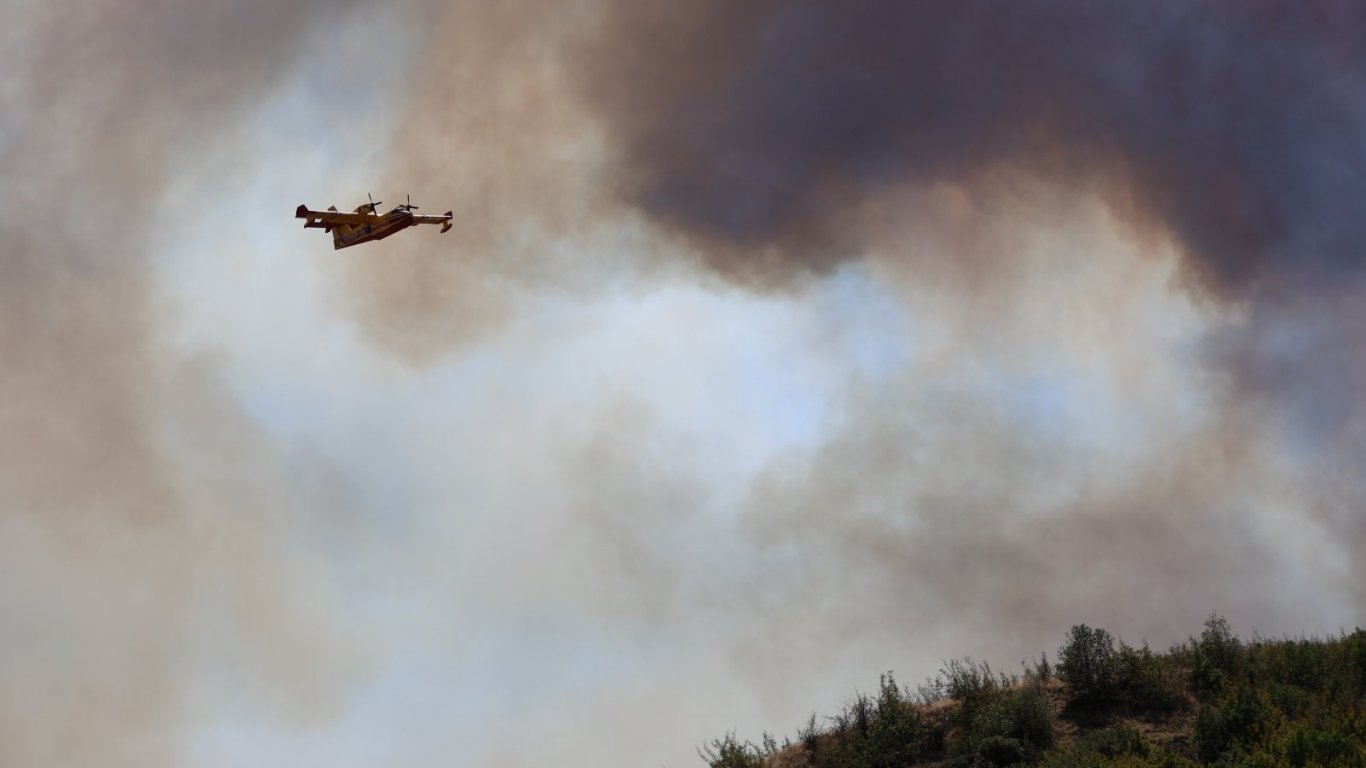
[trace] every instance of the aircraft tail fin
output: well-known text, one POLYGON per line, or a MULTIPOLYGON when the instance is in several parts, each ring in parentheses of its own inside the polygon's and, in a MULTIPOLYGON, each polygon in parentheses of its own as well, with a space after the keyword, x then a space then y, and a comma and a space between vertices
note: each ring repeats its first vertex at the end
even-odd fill
POLYGON ((296 210, 296 218, 300 218, 305 220, 304 228, 323 228, 330 231, 330 227, 318 221, 311 214, 316 212, 310 212, 306 205, 302 204, 296 210))
POLYGON ((444 215, 447 217, 447 221, 443 223, 440 233, 444 233, 450 230, 452 226, 453 211, 449 211, 444 215))

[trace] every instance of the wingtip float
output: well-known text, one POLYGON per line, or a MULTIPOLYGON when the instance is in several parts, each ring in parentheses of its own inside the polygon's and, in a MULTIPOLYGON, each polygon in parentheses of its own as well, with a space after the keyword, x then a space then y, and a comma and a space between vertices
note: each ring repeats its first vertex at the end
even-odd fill
POLYGON ((319 228, 332 234, 335 250, 366 242, 381 240, 407 228, 420 224, 441 224, 441 234, 452 229, 453 211, 449 211, 442 215, 425 215, 413 213, 419 207, 410 203, 410 198, 404 203, 383 214, 377 212, 380 202, 375 202, 371 196, 368 202, 359 206, 351 213, 338 212, 334 205, 326 211, 315 211, 302 204, 296 209, 295 218, 305 219, 304 228, 319 228))

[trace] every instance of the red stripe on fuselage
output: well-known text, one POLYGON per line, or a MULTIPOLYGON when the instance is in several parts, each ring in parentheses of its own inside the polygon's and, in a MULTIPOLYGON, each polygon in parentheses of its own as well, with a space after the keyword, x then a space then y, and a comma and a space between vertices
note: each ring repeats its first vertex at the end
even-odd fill
POLYGON ((334 249, 340 249, 366 242, 374 241, 383 239, 415 224, 411 212, 390 213, 378 224, 370 225, 368 231, 365 226, 355 227, 349 234, 339 234, 334 244, 334 249))

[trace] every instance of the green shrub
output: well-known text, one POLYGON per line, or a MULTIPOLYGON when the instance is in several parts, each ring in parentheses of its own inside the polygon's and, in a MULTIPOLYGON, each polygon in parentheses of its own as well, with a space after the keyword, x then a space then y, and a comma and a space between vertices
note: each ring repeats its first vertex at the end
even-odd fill
POLYGON ((817 715, 813 712, 810 716, 808 722, 798 730, 797 735, 799 740, 808 756, 814 755, 817 751, 819 747, 820 733, 816 723, 817 715))
POLYGON ((1341 679, 1344 693, 1349 700, 1360 701, 1366 698, 1366 630, 1358 628, 1352 633, 1341 641, 1342 650, 1341 679))
POLYGON ((1168 752, 1163 752, 1150 758, 1147 762, 1156 768, 1197 768, 1197 764, 1189 759, 1179 754, 1168 752))
POLYGON ((1310 692, 1293 685, 1272 681, 1264 686, 1271 704, 1286 716, 1293 719, 1303 717, 1308 713, 1314 702, 1314 697, 1310 692))
POLYGON ((1055 728, 1052 707, 1052 703, 1042 688, 1036 687, 1028 687, 1014 694, 1010 702, 1011 734, 1026 744, 1039 750, 1043 750, 1052 747, 1055 741, 1055 728))
POLYGON ((1077 748, 1048 755, 1039 765, 1040 768, 1110 768, 1110 761, 1093 751, 1077 748))
POLYGON ((1285 641, 1279 644, 1283 650, 1284 668, 1278 680, 1309 692, 1317 692, 1323 690, 1330 676, 1330 661, 1327 644, 1316 640, 1299 639, 1285 641))
POLYGON ((1282 768, 1285 764, 1274 755, 1263 749, 1252 749, 1236 746, 1213 763, 1211 768, 1282 768))
POLYGON ((1093 700, 1109 699, 1114 693, 1116 673, 1116 663, 1113 638, 1106 630, 1098 628, 1093 629, 1083 624, 1075 626, 1070 631, 1067 642, 1058 652, 1057 674, 1079 696, 1093 700))
POLYGON ((921 756, 927 733, 919 711, 902 693, 890 671, 880 678, 880 688, 871 725, 867 735, 863 764, 870 768, 898 768, 916 761, 921 756))
POLYGON ((710 745, 699 749, 699 754, 710 768, 762 768, 765 758, 753 744, 739 742, 733 731, 721 739, 712 741, 710 745))
POLYGON ((993 735, 980 742, 977 750, 978 764, 982 768, 1006 768, 1024 763, 1027 759, 1027 751, 1025 745, 1016 739, 999 735, 993 735))
POLYGON ((1225 618, 1213 613, 1206 621, 1204 630, 1199 640, 1194 642, 1192 683, 1198 692, 1207 695, 1216 695, 1223 691, 1227 683, 1242 671, 1245 656, 1242 644, 1231 632, 1225 618))
POLYGON ((1114 694, 1123 704, 1137 711, 1156 713, 1169 713, 1181 707, 1185 701, 1185 692, 1181 672, 1170 660, 1161 658, 1153 654, 1146 644, 1139 650, 1121 643, 1114 660, 1115 675, 1114 694))
POLYGON ((1335 731, 1326 731, 1309 728, 1300 728, 1293 733, 1286 743, 1285 752, 1287 761, 1294 768, 1358 768, 1366 763, 1366 755, 1348 735, 1335 731))
POLYGON ((1004 745, 1008 742, 1022 750, 1022 760, 1033 760, 1054 744, 1056 731, 1053 727, 1053 703, 1041 687, 1028 686, 1022 689, 1002 694, 979 711, 960 746, 967 754, 977 754, 979 765, 988 759, 988 752, 993 765, 1004 765, 1001 761, 1008 752, 1004 745))
POLYGON ((1078 744, 1078 748, 1093 752, 1105 757, 1111 758, 1126 755, 1145 757, 1149 754, 1149 748, 1141 733, 1135 728, 1129 725, 1116 725, 1089 733, 1083 736, 1078 744))
POLYGON ((969 658, 952 659, 944 663, 940 673, 940 678, 943 682, 943 689, 949 698, 961 701, 978 699, 993 693, 999 688, 998 682, 987 662, 978 663, 969 658))
POLYGON ((1202 707, 1196 718, 1194 741, 1198 757, 1205 762, 1214 762, 1235 748, 1249 752, 1265 744, 1276 723, 1276 714, 1273 708, 1253 691, 1245 688, 1239 688, 1232 697, 1217 705, 1202 707))
POLYGON ((961 660, 953 659, 945 662, 935 684, 947 697, 957 702, 956 719, 959 725, 969 727, 984 708, 997 697, 1004 686, 993 674, 989 664, 974 662, 970 657, 961 660))
POLYGON ((1053 671, 1046 654, 1041 652, 1039 662, 1033 665, 1023 661, 1021 663, 1023 671, 1023 678, 1026 683, 1041 684, 1046 685, 1052 678, 1053 671))

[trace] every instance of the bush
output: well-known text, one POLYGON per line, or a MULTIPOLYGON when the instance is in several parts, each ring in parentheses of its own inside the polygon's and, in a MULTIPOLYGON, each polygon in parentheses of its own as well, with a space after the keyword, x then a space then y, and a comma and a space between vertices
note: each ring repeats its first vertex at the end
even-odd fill
POLYGON ((1115 672, 1114 693, 1124 705, 1141 712, 1169 713, 1181 707, 1185 700, 1185 694, 1181 672, 1170 661, 1158 657, 1145 645, 1140 649, 1135 649, 1122 643, 1114 661, 1115 672))
POLYGON ((974 662, 970 657, 959 660, 955 659, 945 662, 934 685, 949 698, 958 701, 957 718, 960 725, 971 726, 980 711, 996 698, 1008 680, 998 680, 993 674, 989 664, 974 662))
POLYGON ((1197 716, 1194 735, 1195 747, 1200 760, 1207 763, 1216 761, 1235 748, 1245 748, 1250 752, 1266 744, 1268 737, 1275 727, 1276 713, 1264 700, 1251 690, 1239 688, 1234 695, 1220 705, 1203 707, 1197 716))
POLYGON ((799 741, 808 755, 814 755, 819 746, 820 733, 816 720, 816 715, 813 711, 806 725, 800 728, 797 734, 799 741))
POLYGON ((1110 768, 1109 761, 1095 752, 1079 748, 1075 748, 1067 751, 1054 753, 1050 755, 1040 763, 1040 768, 1110 768))
POLYGON ((1296 718, 1306 716, 1314 702, 1314 697, 1307 691, 1293 685, 1284 684, 1272 681, 1265 686, 1270 702, 1287 717, 1296 718))
POLYGON ((711 745, 698 749, 698 753, 710 768, 762 768, 765 758, 753 744, 739 742, 732 731, 722 739, 712 741, 711 745))
POLYGON ((1309 728, 1300 728, 1286 742, 1286 759, 1293 768, 1355 768, 1366 763, 1366 755, 1347 735, 1334 731, 1326 731, 1309 728))
POLYGON ((1342 678, 1345 689, 1341 692, 1350 700, 1358 700, 1366 698, 1366 630, 1357 628, 1353 633, 1342 640, 1342 678))
POLYGON ((1057 674, 1079 696, 1093 700, 1103 700, 1113 696, 1116 676, 1116 663, 1113 638, 1105 629, 1093 629, 1083 624, 1075 626, 1070 631, 1067 643, 1058 652, 1057 674))
POLYGON ((1242 644, 1231 632, 1225 618, 1213 613, 1207 620, 1200 639, 1194 643, 1194 653, 1192 673, 1192 684, 1201 694, 1216 695, 1224 690, 1227 683, 1242 671, 1245 656, 1242 644))
POLYGON ((1301 639, 1299 640, 1288 640, 1278 644, 1282 650, 1281 657, 1282 667, 1279 678, 1283 682, 1310 692, 1322 691, 1330 677, 1330 661, 1327 644, 1314 640, 1301 639))
POLYGON ((1055 741, 1055 731, 1052 707, 1052 703, 1042 688, 1030 687, 1017 692, 1011 699, 1009 705, 1009 714, 1011 726, 1010 734, 1037 750, 1042 750, 1052 747, 1055 741))
POLYGON ((919 760, 926 733, 919 711, 904 697, 891 672, 880 677, 880 691, 876 702, 875 715, 867 735, 864 764, 870 768, 899 768, 919 760))
POLYGON ((1008 768, 1025 762, 1027 758, 1026 747, 1019 740, 1004 736, 996 735, 987 738, 980 742, 977 752, 979 766, 983 768, 1008 768))
POLYGON ((1039 662, 1032 666, 1027 662, 1021 661, 1025 682, 1036 684, 1047 684, 1052 679, 1052 668, 1048 660, 1046 653, 1041 653, 1039 662))
POLYGON ((1284 763, 1277 760, 1274 756, 1263 750, 1249 750, 1238 745, 1222 756, 1212 764, 1213 768, 1282 768, 1284 763))
POLYGON ((1028 757, 1037 756, 1054 744, 1055 734, 1051 703, 1043 690, 1037 687, 1028 687, 999 698, 980 711, 974 721, 968 739, 969 748, 975 743, 977 754, 981 755, 982 745, 1004 738, 1018 744, 1028 757))
POLYGON ((1147 756, 1149 752, 1148 746, 1138 729, 1128 725, 1116 725, 1086 734, 1079 742, 1078 748, 1110 758, 1126 755, 1147 756))
POLYGON ((948 697, 959 701, 980 699, 993 693, 1000 687, 988 663, 976 663, 970 657, 961 660, 953 659, 946 662, 941 669, 940 676, 942 687, 948 697))

